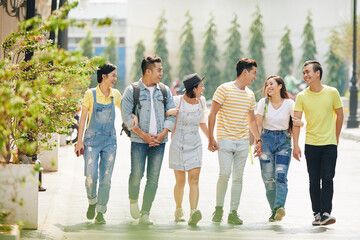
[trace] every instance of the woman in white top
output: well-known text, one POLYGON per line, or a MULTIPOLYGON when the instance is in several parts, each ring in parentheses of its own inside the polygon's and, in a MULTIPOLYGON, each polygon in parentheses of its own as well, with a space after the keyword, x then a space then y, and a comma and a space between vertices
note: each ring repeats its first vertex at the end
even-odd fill
POLYGON ((294 101, 289 98, 283 79, 278 76, 269 76, 265 82, 264 91, 265 98, 260 99, 257 110, 257 124, 260 132, 262 132, 261 136, 262 142, 262 150, 263 154, 260 157, 260 162, 262 178, 264 182, 266 190, 266 196, 272 212, 269 221, 281 221, 285 215, 285 211, 284 207, 288 190, 287 185, 287 175, 292 153, 291 139, 292 125, 300 126, 302 122, 299 120, 294 121, 294 110, 293 112, 294 101))
POLYGON ((199 196, 199 188, 198 184, 202 160, 202 145, 199 131, 199 127, 208 138, 208 132, 206 123, 207 117, 206 101, 202 94, 205 89, 201 78, 196 73, 187 76, 183 82, 186 90, 184 95, 174 97, 174 101, 177 108, 167 112, 167 114, 177 115, 176 124, 172 133, 172 139, 169 152, 169 167, 174 170, 176 182, 174 189, 174 198, 176 203, 175 222, 185 221, 182 206, 183 195, 186 178, 186 172, 188 172, 188 182, 190 189, 189 197, 191 210, 190 218, 188 222, 189 225, 196 225, 198 221, 202 218, 201 212, 197 208, 199 196))

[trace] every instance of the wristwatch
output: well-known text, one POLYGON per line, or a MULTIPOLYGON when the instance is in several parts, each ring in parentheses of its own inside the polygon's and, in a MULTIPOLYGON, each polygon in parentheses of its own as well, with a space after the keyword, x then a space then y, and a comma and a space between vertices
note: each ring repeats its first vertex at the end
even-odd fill
POLYGON ((262 140, 261 138, 260 138, 255 141, 256 143, 256 144, 263 141, 262 140))

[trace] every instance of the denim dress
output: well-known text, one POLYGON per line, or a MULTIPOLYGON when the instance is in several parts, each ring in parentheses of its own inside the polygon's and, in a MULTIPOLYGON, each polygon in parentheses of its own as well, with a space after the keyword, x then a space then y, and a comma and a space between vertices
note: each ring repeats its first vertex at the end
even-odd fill
POLYGON ((175 130, 170 146, 169 155, 169 167, 172 169, 182 171, 186 171, 190 170, 194 168, 201 167, 202 163, 202 147, 201 138, 199 132, 199 126, 201 119, 203 108, 200 99, 198 105, 197 103, 197 108, 193 110, 181 108, 182 105, 186 102, 182 96, 179 104, 180 108, 178 113, 177 120, 175 130))
POLYGON ((92 89, 94 100, 94 104, 89 127, 86 129, 84 137, 84 157, 85 163, 84 170, 84 174, 86 178, 85 183, 89 204, 93 204, 97 203, 97 212, 105 213, 107 208, 106 207, 109 198, 109 194, 113 169, 116 156, 116 150, 117 146, 116 139, 116 131, 114 126, 115 114, 115 109, 113 97, 111 99, 111 103, 106 105, 97 103, 96 98, 96 90, 92 89), (99 183, 98 194, 97 189, 98 177, 99 179, 99 183))

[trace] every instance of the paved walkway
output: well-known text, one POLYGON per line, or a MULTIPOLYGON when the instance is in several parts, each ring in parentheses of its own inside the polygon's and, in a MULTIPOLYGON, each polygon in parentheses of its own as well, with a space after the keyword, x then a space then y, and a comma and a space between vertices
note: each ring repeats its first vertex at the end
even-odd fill
MULTIPOLYGON (((259 163, 256 158, 252 166, 249 158, 245 169, 244 184, 239 211, 241 217, 244 221, 243 226, 233 226, 226 223, 227 215, 229 211, 229 193, 226 197, 224 220, 222 224, 215 224, 211 222, 211 217, 215 204, 215 193, 218 171, 217 154, 204 150, 203 166, 200 181, 200 193, 199 208, 203 214, 203 218, 196 227, 190 227, 185 223, 176 224, 173 220, 175 205, 172 194, 174 183, 173 173, 168 167, 168 143, 163 164, 158 191, 151 213, 151 218, 156 224, 152 226, 140 226, 130 217, 127 190, 130 165, 130 140, 124 135, 118 138, 118 152, 112 182, 108 211, 105 216, 107 224, 99 227, 86 219, 87 202, 84 184, 83 167, 83 159, 75 157, 72 146, 60 147, 59 171, 54 173, 45 173, 43 177, 43 185, 47 188, 46 192, 39 193, 39 226, 37 231, 22 230, 22 239, 130 239, 283 239, 360 239, 360 206, 359 202, 360 192, 358 185, 360 181, 360 157, 358 153, 359 143, 353 140, 341 139, 335 184, 333 215, 337 218, 337 223, 326 227, 311 227, 312 215, 308 189, 308 179, 304 156, 301 162, 292 159, 289 175, 289 191, 286 206, 286 215, 282 222, 268 223, 269 211, 263 184, 261 180, 259 163)), ((186 187, 183 207, 185 211, 185 217, 189 218, 188 187, 186 187)), ((304 135, 302 131, 301 138, 303 143, 304 135)), ((141 197, 143 191, 144 185, 141 186, 141 197)))

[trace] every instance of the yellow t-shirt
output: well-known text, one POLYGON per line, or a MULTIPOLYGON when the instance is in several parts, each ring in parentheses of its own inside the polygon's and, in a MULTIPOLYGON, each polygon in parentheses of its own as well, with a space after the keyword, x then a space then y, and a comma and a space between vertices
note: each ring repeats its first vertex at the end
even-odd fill
POLYGON ((228 82, 219 86, 215 92, 212 99, 222 105, 217 115, 217 139, 240 140, 249 139, 248 115, 249 111, 255 109, 256 105, 254 94, 250 89, 246 87, 244 91, 235 86, 233 82, 228 82))
POLYGON ((319 145, 337 145, 336 134, 336 118, 335 109, 342 108, 342 103, 338 92, 336 88, 331 87, 324 85, 324 88, 319 92, 313 92, 308 88, 299 93, 296 98, 295 106, 294 111, 304 112, 306 121, 307 122, 306 129, 306 137, 305 144, 321 146, 319 145))
MULTIPOLYGON (((115 106, 117 106, 120 110, 121 108, 121 100, 122 98, 120 93, 117 89, 113 89, 111 88, 109 96, 106 98, 104 94, 100 91, 99 84, 96 88, 96 95, 97 101, 98 103, 106 105, 111 103, 111 97, 113 97, 115 106)), ((82 105, 88 108, 89 112, 89 115, 87 123, 87 127, 89 126, 92 114, 93 109, 94 101, 92 90, 93 89, 88 89, 86 92, 82 101, 82 105)))

